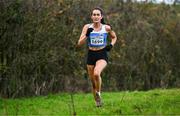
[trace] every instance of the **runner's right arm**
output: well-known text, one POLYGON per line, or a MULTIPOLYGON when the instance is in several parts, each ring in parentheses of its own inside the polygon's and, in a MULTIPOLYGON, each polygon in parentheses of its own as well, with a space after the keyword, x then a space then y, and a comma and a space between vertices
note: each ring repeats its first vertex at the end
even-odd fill
POLYGON ((88 27, 88 24, 87 24, 83 27, 82 32, 78 41, 77 47, 78 46, 79 47, 86 42, 87 37, 86 36, 87 31, 88 27))

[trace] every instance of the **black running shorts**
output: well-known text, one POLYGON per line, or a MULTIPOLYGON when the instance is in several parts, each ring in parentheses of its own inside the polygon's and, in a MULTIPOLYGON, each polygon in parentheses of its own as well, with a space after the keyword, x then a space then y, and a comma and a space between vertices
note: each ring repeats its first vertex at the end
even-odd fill
POLYGON ((95 51, 89 50, 88 52, 87 61, 87 65, 95 65, 98 60, 103 59, 108 63, 108 57, 106 49, 105 48, 97 51, 95 51))

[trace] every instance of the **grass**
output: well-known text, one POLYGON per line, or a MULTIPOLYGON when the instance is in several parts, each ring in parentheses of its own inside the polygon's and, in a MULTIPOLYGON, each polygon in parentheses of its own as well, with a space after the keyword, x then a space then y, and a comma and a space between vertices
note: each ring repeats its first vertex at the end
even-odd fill
MULTIPOLYGON (((104 104, 103 107, 99 108, 95 107, 95 106, 91 92, 87 94, 83 93, 77 93, 73 95, 75 108, 75 111, 77 115, 129 115, 133 114, 138 115, 180 115, 180 89, 155 89, 157 90, 143 91, 136 91, 128 92, 130 91, 120 92, 106 92, 102 93, 103 100, 104 104)), ((66 93, 61 94, 51 95, 45 96, 28 98, 10 99, 0 99, 0 115, 72 115, 73 113, 71 98, 70 94, 66 93)))

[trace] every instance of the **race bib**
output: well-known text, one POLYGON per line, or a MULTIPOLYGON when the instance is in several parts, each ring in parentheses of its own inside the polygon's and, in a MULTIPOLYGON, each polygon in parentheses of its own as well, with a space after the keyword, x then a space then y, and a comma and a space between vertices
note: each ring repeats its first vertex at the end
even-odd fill
POLYGON ((89 46, 93 46, 98 47, 107 45, 106 44, 106 34, 101 33, 103 34, 98 33, 94 34, 93 32, 90 36, 89 46))
POLYGON ((104 43, 104 39, 103 35, 98 35, 100 36, 93 36, 90 41, 90 44, 93 45, 100 46, 98 45, 103 45, 104 43))

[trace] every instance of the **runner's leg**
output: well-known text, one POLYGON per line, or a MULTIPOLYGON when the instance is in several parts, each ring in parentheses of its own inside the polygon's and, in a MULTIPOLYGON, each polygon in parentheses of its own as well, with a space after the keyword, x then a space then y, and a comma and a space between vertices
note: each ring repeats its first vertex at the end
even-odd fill
POLYGON ((92 85, 92 91, 95 101, 96 99, 96 83, 93 73, 94 75, 94 67, 96 66, 92 65, 87 65, 88 74, 90 78, 92 85))
POLYGON ((97 92, 101 92, 101 83, 102 85, 101 73, 105 67, 106 67, 107 63, 104 59, 101 59, 97 61, 94 69, 94 74, 93 74, 95 79, 96 89, 97 92))

